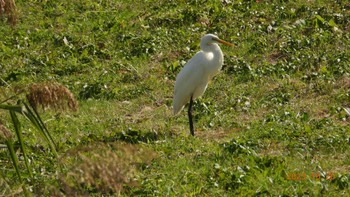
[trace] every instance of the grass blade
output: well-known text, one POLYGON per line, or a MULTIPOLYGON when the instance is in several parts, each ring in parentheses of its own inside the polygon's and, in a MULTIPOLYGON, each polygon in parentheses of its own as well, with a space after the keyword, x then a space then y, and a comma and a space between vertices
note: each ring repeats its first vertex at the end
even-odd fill
POLYGON ((21 105, 12 105, 0 104, 0 109, 3 109, 13 111, 20 113, 22 113, 23 110, 21 105))
POLYGON ((39 132, 47 142, 54 153, 57 156, 56 146, 53 140, 53 139, 45 126, 38 113, 34 110, 34 114, 33 112, 27 104, 23 103, 22 103, 18 105, 8 105, 0 104, 0 109, 3 109, 20 113, 28 119, 32 124, 39 132))
POLYGON ((29 106, 24 103, 24 110, 22 110, 22 114, 25 116, 42 135, 47 142, 51 149, 53 153, 57 156, 56 146, 55 145, 53 141, 51 136, 42 122, 40 118, 40 116, 35 116, 31 109, 30 110, 29 106))
POLYGON ((31 172, 28 161, 29 161, 27 157, 26 150, 24 147, 24 144, 22 136, 21 123, 19 121, 17 116, 15 112, 10 110, 10 113, 11 117, 14 127, 18 140, 20 144, 20 148, 23 154, 26 167, 30 176, 31 177, 33 178, 32 172, 31 172))
MULTIPOLYGON (((20 181, 20 183, 23 184, 23 180, 19 169, 19 162, 16 154, 14 149, 14 145, 12 139, 8 139, 7 141, 6 139, 6 143, 8 150, 9 150, 11 159, 15 168, 16 173, 20 181)), ((26 185, 22 185, 22 188, 25 196, 29 196, 29 194, 25 186, 26 185)))
MULTIPOLYGON (((31 106, 32 110, 33 109, 35 117, 36 117, 39 123, 43 129, 43 131, 45 131, 49 139, 56 149, 56 147, 57 147, 51 135, 46 127, 39 114, 35 108, 31 106)), ((27 109, 29 109, 29 107, 25 102, 24 104, 27 109)))
POLYGON ((21 174, 19 170, 19 164, 17 156, 14 149, 13 141, 11 139, 7 139, 9 140, 6 140, 6 144, 10 154, 11 159, 15 168, 15 170, 20 181, 22 184, 22 178, 21 174))

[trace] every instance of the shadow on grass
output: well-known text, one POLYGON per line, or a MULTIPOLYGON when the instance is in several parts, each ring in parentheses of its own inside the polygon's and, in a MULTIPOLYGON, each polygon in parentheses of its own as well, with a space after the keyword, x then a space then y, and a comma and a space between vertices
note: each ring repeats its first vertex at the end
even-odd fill
POLYGON ((124 131, 118 131, 110 133, 108 136, 98 136, 94 134, 90 134, 84 137, 81 141, 82 143, 86 143, 99 141, 107 143, 107 142, 111 142, 122 141, 133 144, 137 144, 141 142, 148 143, 164 139, 166 137, 166 133, 159 133, 155 131, 147 131, 147 132, 130 128, 128 130, 124 131))

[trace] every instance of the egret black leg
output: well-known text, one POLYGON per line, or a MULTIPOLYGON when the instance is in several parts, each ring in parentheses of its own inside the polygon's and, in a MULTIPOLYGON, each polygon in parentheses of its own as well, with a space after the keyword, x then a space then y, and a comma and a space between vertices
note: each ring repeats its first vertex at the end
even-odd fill
POLYGON ((191 95, 190 102, 188 108, 188 115, 189 119, 190 131, 192 135, 193 137, 194 135, 194 131, 192 117, 192 110, 193 100, 191 95))

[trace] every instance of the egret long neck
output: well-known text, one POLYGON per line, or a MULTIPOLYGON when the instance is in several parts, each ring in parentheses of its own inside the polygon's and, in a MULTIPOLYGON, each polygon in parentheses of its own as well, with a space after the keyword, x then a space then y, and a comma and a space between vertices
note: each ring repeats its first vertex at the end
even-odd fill
POLYGON ((213 44, 213 50, 212 50, 214 57, 214 61, 218 61, 220 66, 220 68, 219 68, 220 70, 223 63, 223 54, 218 44, 213 44))
POLYGON ((209 53, 213 53, 214 57, 212 58, 217 59, 218 59, 222 61, 223 59, 223 54, 218 44, 214 43, 207 45, 209 44, 202 44, 201 42, 201 50, 204 52, 209 53))
POLYGON ((204 51, 202 47, 202 50, 207 53, 211 53, 210 65, 206 68, 209 72, 209 79, 211 79, 213 77, 220 71, 223 64, 223 54, 218 44, 212 44, 210 45, 206 45, 204 51))

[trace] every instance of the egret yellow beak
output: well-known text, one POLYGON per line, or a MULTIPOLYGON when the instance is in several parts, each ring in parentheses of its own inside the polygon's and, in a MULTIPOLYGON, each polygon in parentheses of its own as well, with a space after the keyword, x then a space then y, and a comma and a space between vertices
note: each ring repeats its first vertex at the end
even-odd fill
POLYGON ((234 44, 227 42, 218 38, 214 38, 212 39, 222 44, 224 44, 230 46, 234 46, 234 44))

